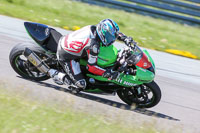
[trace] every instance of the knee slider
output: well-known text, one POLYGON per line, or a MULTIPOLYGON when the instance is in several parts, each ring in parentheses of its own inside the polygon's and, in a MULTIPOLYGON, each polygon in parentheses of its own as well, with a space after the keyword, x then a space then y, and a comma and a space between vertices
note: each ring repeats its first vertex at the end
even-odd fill
POLYGON ((86 88, 86 83, 85 79, 82 79, 78 81, 74 84, 78 87, 84 89, 86 88))

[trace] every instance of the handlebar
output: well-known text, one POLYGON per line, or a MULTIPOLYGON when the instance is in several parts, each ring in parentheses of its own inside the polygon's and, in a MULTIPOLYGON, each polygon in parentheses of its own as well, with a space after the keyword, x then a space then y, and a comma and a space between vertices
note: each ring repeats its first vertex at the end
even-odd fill
MULTIPOLYGON (((122 72, 130 71, 128 68, 128 64, 131 63, 129 61, 131 57, 131 60, 135 61, 134 60, 135 56, 130 56, 129 58, 125 59, 124 63, 119 67, 118 71, 124 73, 122 72)), ((135 52, 137 48, 137 42, 133 40, 128 44, 125 43, 128 48, 129 46, 130 50, 131 51, 128 51, 124 54, 127 54, 125 56, 130 52, 132 51, 135 52)), ((136 73, 134 69, 132 73, 131 71, 132 74, 134 73, 135 74, 136 73)), ((127 72, 129 73, 131 72, 127 72)))
POLYGON ((137 46, 137 42, 133 40, 132 41, 130 44, 126 44, 125 42, 126 46, 127 46, 131 48, 133 51, 135 47, 136 44, 137 46), (134 45, 131 45, 132 44, 134 45))

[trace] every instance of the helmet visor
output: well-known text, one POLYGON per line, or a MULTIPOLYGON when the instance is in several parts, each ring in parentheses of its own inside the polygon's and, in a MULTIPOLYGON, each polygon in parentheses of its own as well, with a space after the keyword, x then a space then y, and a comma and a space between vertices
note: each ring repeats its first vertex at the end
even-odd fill
POLYGON ((113 35, 113 34, 109 32, 105 32, 105 43, 103 43, 107 46, 113 43, 116 39, 115 35, 113 35))

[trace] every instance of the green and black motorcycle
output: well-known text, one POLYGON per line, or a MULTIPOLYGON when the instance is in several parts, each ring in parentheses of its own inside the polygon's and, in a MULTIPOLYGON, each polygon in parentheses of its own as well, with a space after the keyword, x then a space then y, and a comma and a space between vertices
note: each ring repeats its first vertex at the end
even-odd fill
MULTIPOLYGON (((110 80, 101 76, 94 75, 88 72, 86 68, 87 62, 87 57, 80 60, 81 70, 85 77, 87 84, 87 86, 84 92, 99 94, 117 94, 120 98, 123 101, 129 105, 134 105, 139 108, 149 108, 154 106, 158 104, 161 98, 161 91, 158 85, 154 82, 155 72, 155 66, 153 61, 149 53, 145 50, 141 50, 133 40, 131 45, 127 46, 126 50, 120 52, 120 49, 119 50, 113 45, 106 47, 101 47, 97 62, 98 65, 103 68, 109 68, 120 72, 120 76, 115 80, 110 80), (125 61, 122 65, 117 62, 119 51, 121 54, 125 61)), ((24 78, 37 81, 43 81, 51 78, 41 69, 44 65, 48 68, 53 68, 58 70, 64 73, 64 71, 58 62, 57 56, 56 55, 57 47, 59 40, 62 35, 58 32, 56 37, 51 36, 51 30, 56 31, 52 28, 42 24, 29 22, 25 22, 24 24, 28 34, 32 37, 35 42, 26 42, 18 44, 11 50, 9 58, 10 59, 10 63, 15 72, 22 76, 24 78), (28 55, 30 58, 27 59, 28 55)))

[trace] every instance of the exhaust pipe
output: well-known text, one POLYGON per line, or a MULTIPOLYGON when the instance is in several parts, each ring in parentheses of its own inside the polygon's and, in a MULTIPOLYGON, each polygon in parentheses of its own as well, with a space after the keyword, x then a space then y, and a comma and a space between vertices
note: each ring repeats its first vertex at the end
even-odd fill
POLYGON ((28 48, 25 48, 25 50, 23 54, 24 54, 24 55, 36 68, 43 73, 49 74, 48 73, 48 72, 50 69, 48 65, 44 62, 32 51, 28 48))
POLYGON ((56 83, 61 85, 65 83, 68 85, 72 84, 69 82, 71 81, 67 81, 69 80, 66 78, 65 79, 66 74, 61 72, 58 72, 58 71, 54 69, 50 69, 48 65, 39 58, 36 54, 37 53, 35 53, 28 48, 25 48, 24 55, 37 69, 43 73, 45 73, 51 77, 53 77, 53 79, 56 83), (56 78, 54 78, 54 75, 57 74, 56 78))

